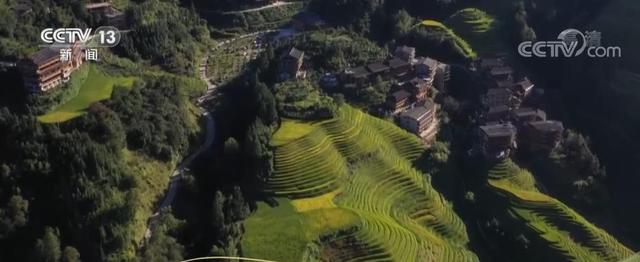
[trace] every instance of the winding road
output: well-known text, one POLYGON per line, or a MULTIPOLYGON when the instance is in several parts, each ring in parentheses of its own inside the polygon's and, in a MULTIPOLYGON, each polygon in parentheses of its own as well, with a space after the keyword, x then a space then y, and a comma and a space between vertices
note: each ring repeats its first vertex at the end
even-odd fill
MULTIPOLYGON (((181 183, 183 173, 188 170, 194 160, 203 153, 207 151, 213 144, 215 140, 215 128, 216 130, 215 120, 212 114, 205 107, 200 106, 206 121, 205 130, 206 128, 205 140, 198 150, 183 160, 176 168, 172 174, 168 187, 163 200, 159 206, 155 210, 154 214, 149 219, 146 230, 143 243, 146 243, 151 237, 153 232, 159 221, 161 211, 166 208, 170 207, 174 201, 181 183)), ((211 92, 215 90, 215 86, 210 83, 206 77, 206 72, 201 72, 200 78, 207 83, 207 93, 198 99, 198 105, 210 98, 211 92)), ((204 67, 206 71, 208 60, 208 56, 207 54, 203 60, 204 67)))
POLYGON ((280 6, 284 6, 294 4, 299 2, 292 2, 276 1, 274 3, 260 7, 242 10, 238 11, 232 11, 222 13, 225 14, 244 13, 259 11, 262 10, 276 7, 280 6))
MULTIPOLYGON (((215 133, 216 125, 215 120, 211 112, 207 111, 207 109, 201 106, 200 107, 206 120, 206 136, 205 140, 198 150, 183 160, 176 168, 172 174, 167 190, 162 201, 155 210, 153 215, 149 218, 143 241, 142 246, 150 239, 155 228, 158 224, 160 216, 160 212, 165 208, 171 207, 175 199, 182 180, 183 173, 188 170, 194 160, 203 153, 207 151, 214 143, 216 134, 215 133)), ((199 75, 201 79, 207 83, 207 90, 204 95, 197 99, 197 103, 200 105, 205 102, 215 98, 216 85, 211 83, 207 77, 207 72, 209 57, 209 52, 202 58, 199 75)), ((279 31, 280 35, 274 39, 289 38, 295 34, 295 30, 289 30, 279 29, 277 30, 267 30, 243 35, 233 39, 218 43, 211 51, 215 51, 216 49, 228 44, 232 43, 236 40, 242 38, 279 31)))

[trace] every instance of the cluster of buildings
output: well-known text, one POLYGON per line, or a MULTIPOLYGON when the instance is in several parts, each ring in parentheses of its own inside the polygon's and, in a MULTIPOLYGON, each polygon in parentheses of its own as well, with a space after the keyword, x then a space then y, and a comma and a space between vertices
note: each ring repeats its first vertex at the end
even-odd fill
MULTIPOLYGON (((321 78, 321 86, 328 89, 334 89, 338 87, 353 90, 360 88, 367 88, 379 79, 386 81, 391 85, 390 91, 387 95, 384 105, 386 111, 393 115, 400 126, 422 138, 427 143, 432 140, 437 132, 438 121, 436 116, 437 110, 436 104, 427 97, 432 88, 443 89, 450 78, 450 66, 428 57, 416 57, 414 47, 400 46, 395 51, 393 55, 381 61, 376 61, 363 66, 348 68, 337 74, 328 74, 321 78)), ((278 79, 282 81, 306 78, 307 65, 304 52, 293 47, 280 57, 278 79)))
POLYGON ((561 140, 564 129, 563 122, 548 119, 545 112, 530 105, 535 103, 535 97, 541 94, 534 89, 535 85, 526 77, 518 77, 512 68, 504 62, 504 58, 497 57, 481 58, 477 63, 476 67, 484 77, 487 88, 487 93, 483 98, 484 110, 483 119, 484 124, 478 127, 478 140, 475 146, 484 156, 490 159, 500 159, 508 157, 513 149, 521 147, 533 153, 548 153, 556 147, 561 140))
POLYGON ((341 77, 346 85, 355 85, 359 87, 371 84, 375 79, 392 80, 392 85, 385 101, 385 107, 395 118, 399 126, 420 137, 424 143, 430 143, 434 138, 438 130, 437 106, 429 97, 429 93, 435 88, 443 91, 450 78, 450 69, 448 65, 428 57, 416 57, 415 48, 407 46, 398 46, 392 56, 386 60, 376 62, 363 66, 345 70, 341 77))
POLYGON ((344 88, 352 90, 369 86, 380 79, 392 84, 384 104, 385 109, 395 118, 399 126, 420 137, 427 144, 436 136, 438 124, 437 113, 437 106, 429 97, 429 92, 434 88, 443 90, 450 77, 450 66, 428 57, 416 57, 416 51, 414 47, 404 46, 398 46, 390 57, 381 61, 376 61, 362 66, 347 68, 337 76, 323 78, 323 86, 336 87, 340 85, 344 88))

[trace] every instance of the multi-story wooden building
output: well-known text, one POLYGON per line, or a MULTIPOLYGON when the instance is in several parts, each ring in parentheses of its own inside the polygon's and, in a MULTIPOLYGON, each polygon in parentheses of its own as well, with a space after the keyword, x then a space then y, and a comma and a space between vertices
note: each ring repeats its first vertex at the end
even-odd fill
POLYGON ((394 53, 394 56, 410 63, 412 63, 415 58, 415 53, 416 51, 414 47, 410 47, 405 45, 406 46, 401 46, 397 47, 394 53))
POLYGON ((437 60, 427 57, 419 57, 416 62, 414 66, 415 68, 416 74, 422 77, 429 77, 434 78, 434 77, 436 73, 439 62, 437 60))
POLYGON ((557 147, 561 140, 564 129, 563 122, 551 120, 546 120, 540 121, 529 122, 524 125, 522 134, 520 139, 520 144, 531 152, 538 153, 543 152, 547 153, 557 147))
POLYGON ((436 112, 437 108, 434 102, 428 100, 402 113, 398 118, 400 126, 412 133, 421 137, 424 142, 428 142, 432 140, 437 132, 437 122, 436 112))
POLYGON ((413 78, 413 79, 405 83, 405 88, 412 94, 415 101, 419 103, 421 103, 427 100, 428 92, 432 85, 432 79, 413 78))
POLYGON ((523 99, 529 96, 532 92, 535 85, 526 77, 525 76, 522 80, 517 82, 512 85, 512 89, 515 95, 516 95, 520 98, 523 99))
POLYGON ((510 90, 505 88, 491 88, 493 89, 489 89, 485 97, 485 100, 486 106, 490 107, 494 107, 506 105, 509 106, 511 103, 512 94, 510 90))
POLYGON ((437 89, 441 90, 445 90, 447 84, 450 80, 451 76, 451 69, 450 65, 442 63, 438 63, 437 69, 434 80, 434 85, 437 89))
POLYGON ((510 123, 493 123, 495 124, 484 125, 479 127, 479 140, 477 145, 482 153, 489 159, 502 159, 508 157, 512 149, 516 148, 516 141, 517 129, 510 123))
POLYGON ((411 63, 403 59, 396 57, 393 58, 389 60, 388 61, 389 66, 391 69, 391 71, 395 77, 402 77, 412 72, 412 67, 411 63))
POLYGON ((541 110, 528 107, 523 107, 516 109, 511 112, 511 118, 515 124, 515 125, 519 127, 523 127, 526 123, 531 122, 538 121, 542 121, 546 120, 546 113, 541 110))
POLYGON ((386 101, 387 107, 391 110, 394 115, 403 111, 411 105, 411 101, 410 99, 411 95, 412 94, 403 89, 401 89, 392 93, 387 97, 386 101))
POLYGON ((281 58, 280 65, 280 79, 283 80, 293 79, 300 78, 304 78, 306 75, 302 68, 304 61, 304 52, 299 50, 293 47, 281 58))
POLYGON ((18 67, 23 79, 24 87, 31 92, 43 92, 51 90, 60 85, 68 81, 71 73, 80 67, 83 62, 82 44, 78 42, 77 44, 66 46, 53 46, 42 49, 25 59, 19 60, 18 67), (61 60, 61 49, 70 49, 70 54, 67 61, 61 60))
POLYGON ((514 72, 512 68, 508 66, 503 66, 499 67, 495 67, 491 68, 488 72, 491 79, 498 80, 505 80, 510 79, 514 76, 513 75, 514 72))

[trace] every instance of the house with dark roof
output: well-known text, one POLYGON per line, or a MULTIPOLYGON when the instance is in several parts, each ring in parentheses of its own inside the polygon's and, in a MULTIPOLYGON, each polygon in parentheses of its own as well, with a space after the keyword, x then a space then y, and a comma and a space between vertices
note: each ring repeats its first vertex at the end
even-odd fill
POLYGON ((412 67, 411 63, 403 59, 397 58, 399 57, 394 57, 388 61, 389 66, 391 69, 392 74, 397 77, 401 77, 404 75, 408 74, 412 71, 412 67))
POLYGON ((375 62, 370 64, 366 67, 369 72, 371 73, 373 78, 380 76, 384 79, 388 79, 390 71, 390 67, 386 65, 381 62, 375 62))
POLYGON ((396 114, 403 111, 411 105, 411 93, 410 93, 403 89, 400 89, 394 92, 393 92, 387 96, 386 103, 387 107, 391 110, 393 114, 396 114))
POLYGON ((408 131, 421 137, 424 142, 428 142, 432 140, 437 132, 437 122, 436 112, 437 108, 434 102, 430 100, 426 100, 426 101, 411 108, 399 115, 398 119, 400 126, 408 131))
POLYGON ((506 80, 512 78, 514 71, 511 67, 507 66, 502 66, 500 67, 494 67, 489 70, 489 75, 491 79, 498 80, 506 80))
POLYGON ((539 121, 529 122, 524 125, 522 134, 519 140, 523 147, 534 153, 548 153, 559 145, 564 129, 563 122, 551 120, 539 121))
POLYGON ((407 62, 412 63, 415 58, 415 53, 416 51, 414 47, 410 47, 405 45, 401 46, 400 46, 395 49, 394 56, 401 59, 406 61, 407 62))
POLYGON ((517 127, 521 127, 525 125, 525 124, 529 122, 542 121, 546 120, 546 114, 543 110, 526 107, 523 107, 516 109, 511 112, 511 118, 517 127))
POLYGON ((280 80, 287 80, 297 78, 303 78, 307 75, 302 69, 304 61, 304 52, 299 50, 293 47, 281 57, 280 62, 280 80))
POLYGON ((485 117, 486 121, 491 122, 499 121, 507 119, 509 117, 510 107, 506 105, 497 105, 499 106, 490 107, 487 112, 485 117))
POLYGON ((478 60, 478 67, 483 71, 488 71, 494 68, 504 66, 504 62, 501 58, 495 57, 483 57, 478 60))
POLYGON ((511 150, 517 147, 516 141, 517 129, 510 123, 495 123, 493 124, 483 125, 478 128, 478 132, 479 136, 477 146, 484 156, 490 159, 503 159, 509 156, 511 150))
POLYGON ((513 80, 514 79, 508 78, 510 79, 500 80, 496 80, 492 81, 492 85, 490 85, 490 88, 496 88, 511 89, 515 83, 513 80))
POLYGON ((488 90, 486 95, 485 96, 485 102, 486 106, 491 107, 495 107, 505 105, 509 106, 511 104, 512 94, 512 93, 509 89, 505 88, 493 88, 488 90))
POLYGON ((442 63, 438 63, 436 70, 436 73, 434 79, 434 85, 437 89, 441 90, 445 90, 448 82, 450 81, 451 77, 451 69, 450 65, 442 63))
POLYGON ((357 85, 361 86, 367 84, 370 80, 370 73, 364 66, 360 66, 358 67, 345 69, 343 73, 341 75, 341 80, 343 84, 350 84, 357 85))
POLYGON ((432 85, 432 82, 429 81, 425 79, 418 78, 414 78, 404 84, 405 89, 409 91, 412 95, 415 101, 419 102, 423 102, 427 100, 428 92, 432 85))
POLYGON ((437 60, 427 57, 418 57, 414 66, 416 74, 420 76, 427 77, 434 77, 439 63, 437 60))
POLYGON ((522 80, 517 82, 512 85, 512 89, 515 95, 522 99, 526 98, 527 97, 531 94, 533 90, 535 85, 526 77, 525 76, 522 80))

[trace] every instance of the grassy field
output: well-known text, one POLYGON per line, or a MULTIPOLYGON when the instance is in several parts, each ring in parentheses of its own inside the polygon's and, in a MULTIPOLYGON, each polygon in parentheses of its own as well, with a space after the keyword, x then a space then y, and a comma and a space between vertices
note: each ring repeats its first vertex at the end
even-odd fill
POLYGON ((90 65, 89 71, 88 75, 80 88, 79 93, 75 97, 48 113, 38 117, 38 121, 45 123, 57 123, 64 122, 84 114, 86 109, 94 103, 103 100, 110 98, 114 86, 123 86, 128 87, 132 86, 135 79, 134 77, 115 77, 109 76, 104 73, 95 65, 90 65))
MULTIPOLYGON (((535 180, 529 172, 518 167, 509 159, 493 167, 489 172, 488 187, 499 196, 497 201, 505 201, 509 213, 513 219, 512 223, 530 231, 542 241, 544 248, 550 248, 554 252, 561 255, 563 259, 571 261, 618 261, 631 256, 633 252, 603 230, 592 224, 579 214, 558 200, 538 191, 535 186, 535 180)), ((540 253, 547 253, 551 250, 536 250, 540 253)), ((502 206, 499 202, 496 206, 502 206)))
POLYGON ((447 36, 451 37, 454 41, 461 49, 467 57, 471 58, 475 58, 477 55, 469 43, 450 28, 444 24, 440 22, 433 20, 425 20, 421 22, 421 25, 443 31, 447 36))
POLYGON ((348 106, 340 108, 338 116, 329 120, 310 123, 286 120, 274 136, 272 144, 275 148, 275 173, 266 183, 266 192, 277 197, 281 205, 273 209, 263 204, 246 222, 247 229, 242 245, 245 256, 266 258, 278 261, 303 261, 306 257, 330 259, 337 261, 367 261, 372 260, 389 261, 476 261, 477 257, 465 248, 468 239, 464 225, 451 208, 449 203, 433 188, 423 174, 414 168, 412 162, 423 153, 424 149, 418 138, 388 122, 368 115, 348 106), (284 232, 291 237, 279 236, 284 232))
POLYGON ((242 249, 245 257, 256 257, 278 261, 301 261, 310 246, 319 235, 351 226, 357 224, 357 217, 354 213, 347 210, 330 207, 307 210, 298 210, 290 200, 285 198, 278 199, 279 206, 273 208, 263 203, 259 203, 257 212, 252 215, 245 223, 245 233, 242 243, 242 249))

